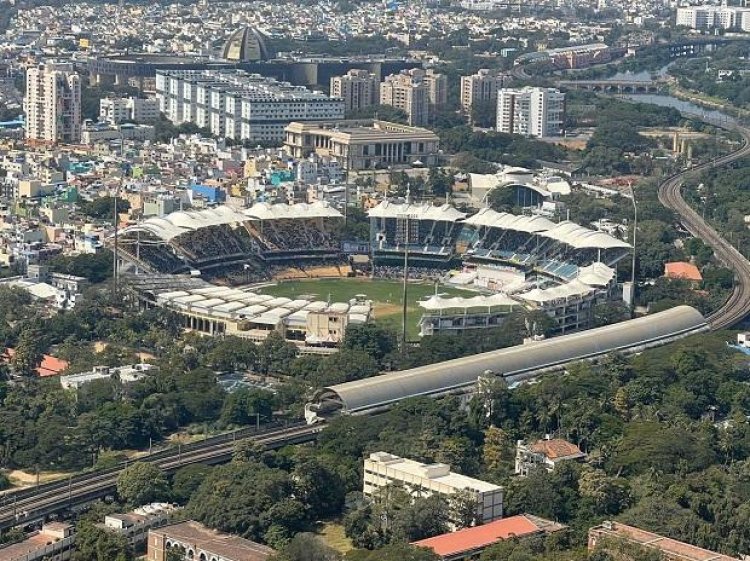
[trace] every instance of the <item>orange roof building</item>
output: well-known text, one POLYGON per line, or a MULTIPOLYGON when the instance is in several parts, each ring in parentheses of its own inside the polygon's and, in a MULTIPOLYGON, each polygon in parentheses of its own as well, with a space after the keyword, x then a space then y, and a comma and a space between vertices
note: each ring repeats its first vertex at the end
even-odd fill
POLYGON ((566 528, 563 525, 531 515, 525 514, 502 519, 490 523, 436 536, 415 542, 412 545, 431 549, 445 561, 457 561, 475 556, 486 548, 501 541, 512 538, 521 538, 544 533, 549 533, 566 528))
POLYGON ((583 460, 586 456, 577 445, 562 439, 543 439, 530 444, 518 440, 516 450, 515 471, 517 475, 527 476, 530 471, 538 467, 543 467, 552 472, 556 465, 561 462, 573 460, 583 460))
POLYGON ((669 262, 665 264, 665 272, 664 276, 669 279, 679 280, 686 280, 697 283, 702 282, 703 278, 698 268, 694 264, 686 262, 669 262))
MULTIPOLYGON (((36 370, 37 374, 41 377, 46 377, 57 376, 68 367, 69 363, 67 361, 45 354, 36 370)), ((2 358, 3 362, 8 363, 12 360, 15 354, 15 349, 11 348, 7 348, 1 358, 2 358)))
POLYGON ((608 541, 621 541, 646 548, 658 550, 666 561, 740 561, 737 558, 721 554, 634 527, 617 522, 607 521, 590 529, 588 535, 588 547, 590 551, 596 548, 607 549, 608 541))

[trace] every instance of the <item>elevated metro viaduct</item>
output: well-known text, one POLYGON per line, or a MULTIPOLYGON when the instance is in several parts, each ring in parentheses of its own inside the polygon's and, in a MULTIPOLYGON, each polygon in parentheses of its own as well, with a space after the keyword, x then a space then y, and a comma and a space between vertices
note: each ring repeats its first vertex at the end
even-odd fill
POLYGON ((488 375, 499 376, 512 383, 532 378, 542 372, 556 370, 571 362, 594 359, 612 352, 632 353, 708 330, 708 323, 701 313, 689 306, 679 306, 669 310, 651 315, 581 332, 421 367, 379 375, 371 378, 331 386, 318 391, 313 402, 306 404, 305 413, 307 422, 312 424, 338 414, 364 415, 387 409, 400 400, 420 396, 435 397, 472 392, 480 376, 488 375))

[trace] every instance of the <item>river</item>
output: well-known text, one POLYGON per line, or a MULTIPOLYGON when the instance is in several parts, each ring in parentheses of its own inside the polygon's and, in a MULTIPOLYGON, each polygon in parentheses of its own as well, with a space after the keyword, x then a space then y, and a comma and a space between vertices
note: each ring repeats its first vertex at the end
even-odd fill
POLYGON ((680 99, 670 95, 654 94, 629 94, 627 95, 617 96, 620 98, 645 103, 674 108, 686 115, 696 117, 711 123, 726 124, 737 122, 735 118, 719 111, 702 107, 692 102, 680 99))

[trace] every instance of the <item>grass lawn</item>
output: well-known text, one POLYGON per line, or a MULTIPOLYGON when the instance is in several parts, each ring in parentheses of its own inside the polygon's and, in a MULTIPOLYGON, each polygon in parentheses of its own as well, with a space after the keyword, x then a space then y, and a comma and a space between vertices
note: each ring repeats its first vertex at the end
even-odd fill
POLYGON ((337 522, 333 522, 329 521, 324 523, 316 532, 330 547, 343 554, 344 554, 353 549, 353 545, 350 539, 346 537, 343 525, 337 522))
MULTIPOLYGON (((316 299, 337 302, 346 302, 360 294, 365 294, 373 303, 375 321, 379 323, 391 326, 399 333, 401 329, 402 317, 402 282, 389 280, 375 280, 356 278, 345 278, 343 279, 331 279, 283 282, 276 285, 263 288, 259 292, 271 295, 292 298, 308 295, 316 299)), ((422 314, 422 309, 418 307, 417 302, 435 293, 434 283, 409 283, 407 298, 407 332, 410 338, 417 338, 419 331, 418 322, 422 314)), ((443 286, 439 286, 438 291, 442 295, 453 296, 468 295, 469 291, 443 286)))

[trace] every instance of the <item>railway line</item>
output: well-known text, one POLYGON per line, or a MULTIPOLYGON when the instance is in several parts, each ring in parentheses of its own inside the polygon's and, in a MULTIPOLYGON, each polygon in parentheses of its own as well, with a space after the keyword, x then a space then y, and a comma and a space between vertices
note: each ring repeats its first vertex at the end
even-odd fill
MULTIPOLYGON (((30 524, 54 513, 112 494, 116 486, 117 478, 123 466, 114 469, 80 476, 13 493, 7 493, 0 498, 0 532, 15 526, 30 524)), ((165 471, 170 472, 186 465, 198 463, 214 464, 224 462, 231 458, 236 440, 230 436, 211 439, 183 449, 172 450, 145 457, 141 461, 152 462, 165 471)), ((255 434, 251 439, 269 449, 274 449, 291 444, 301 444, 314 440, 323 427, 298 424, 290 427, 255 434)))
POLYGON ((694 236, 701 239, 714 250, 715 256, 735 273, 735 283, 732 293, 724 305, 707 317, 711 330, 726 329, 745 319, 750 313, 750 262, 734 247, 728 242, 693 209, 686 203, 681 194, 682 185, 687 178, 713 167, 724 166, 750 155, 750 128, 736 125, 730 128, 742 135, 744 142, 742 147, 731 153, 701 165, 696 166, 667 178, 659 187, 659 200, 665 206, 673 210, 679 215, 682 225, 694 236))

